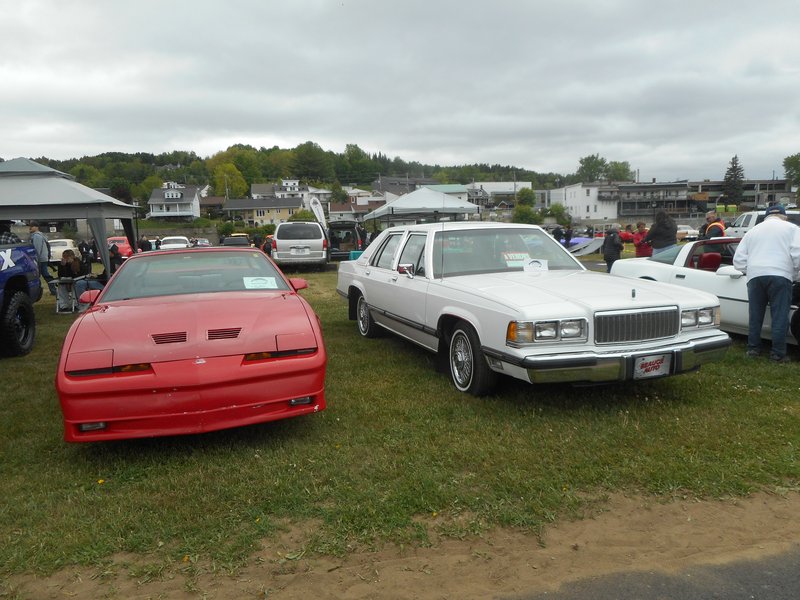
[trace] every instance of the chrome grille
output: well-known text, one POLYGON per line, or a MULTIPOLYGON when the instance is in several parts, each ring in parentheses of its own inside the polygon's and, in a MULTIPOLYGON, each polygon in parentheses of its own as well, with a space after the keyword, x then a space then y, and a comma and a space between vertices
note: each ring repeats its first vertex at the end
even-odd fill
POLYGON ((675 336, 679 332, 680 321, 677 307, 662 308, 632 311, 618 311, 599 313, 595 313, 595 343, 602 344, 636 341, 643 341, 659 339, 675 336))
POLYGON ((218 329, 208 330, 207 335, 207 340, 232 339, 237 339, 241 331, 241 327, 238 328, 232 328, 218 329))
POLYGON ((182 343, 187 341, 187 332, 172 332, 168 333, 152 334, 151 337, 156 344, 182 343))

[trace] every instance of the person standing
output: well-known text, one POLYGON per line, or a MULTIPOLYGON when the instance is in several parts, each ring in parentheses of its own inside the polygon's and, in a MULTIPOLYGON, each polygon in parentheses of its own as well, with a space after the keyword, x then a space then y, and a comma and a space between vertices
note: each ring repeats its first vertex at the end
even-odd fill
POLYGON ((39 225, 37 221, 30 221, 29 226, 30 240, 36 251, 40 274, 47 284, 51 294, 55 296, 57 292, 53 277, 49 270, 50 250, 49 243, 43 233, 39 232, 39 225))
POLYGON ((21 244, 22 242, 20 238, 14 233, 10 229, 11 225, 11 221, 3 220, 0 223, 0 245, 9 244, 21 244))
POLYGON ((672 218, 663 210, 659 210, 655 216, 655 221, 646 236, 645 241, 651 244, 653 250, 651 254, 656 255, 677 245, 677 226, 672 218))
POLYGON ((567 224, 566 228, 565 228, 563 233, 564 239, 563 244, 565 248, 569 248, 573 234, 573 232, 571 224, 567 224))
POLYGON ((140 252, 147 252, 152 251, 152 244, 143 233, 137 243, 138 248, 140 252))
POLYGON ((736 249, 732 266, 746 274, 749 309, 748 341, 746 355, 750 357, 760 356, 761 334, 767 305, 770 309, 772 342, 770 360, 781 363, 790 361, 786 353, 786 334, 788 330, 793 281, 800 275, 800 228, 787 220, 784 205, 777 204, 766 208, 764 221, 747 232, 736 249))
POLYGON ((725 223, 717 215, 716 210, 709 210, 706 214, 706 223, 701 228, 699 232, 699 239, 709 239, 713 237, 725 237, 725 223))
POLYGON ((558 223, 552 231, 552 235, 554 239, 560 243, 562 243, 563 231, 558 223))
POLYGON ((610 272, 614 262, 620 258, 624 245, 617 229, 615 228, 610 228, 607 232, 603 242, 602 248, 604 260, 607 265, 607 272, 610 272))
POLYGON ((633 234, 633 242, 635 249, 635 257, 648 257, 652 256, 653 252, 652 246, 645 241, 648 231, 644 222, 640 221, 636 224, 637 229, 633 234))

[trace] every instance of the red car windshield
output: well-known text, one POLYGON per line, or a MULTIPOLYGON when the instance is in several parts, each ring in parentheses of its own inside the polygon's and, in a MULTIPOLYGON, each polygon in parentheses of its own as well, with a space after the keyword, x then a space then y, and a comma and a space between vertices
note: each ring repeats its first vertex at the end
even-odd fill
POLYGON ((159 296, 238 291, 288 291, 291 287, 261 251, 229 252, 225 251, 203 250, 161 254, 140 254, 125 262, 103 292, 99 301, 105 302, 159 296))

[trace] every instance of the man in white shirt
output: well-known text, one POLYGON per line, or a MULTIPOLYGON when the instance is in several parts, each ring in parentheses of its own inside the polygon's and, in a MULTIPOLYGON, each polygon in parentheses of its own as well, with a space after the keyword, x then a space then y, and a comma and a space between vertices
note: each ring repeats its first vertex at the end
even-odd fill
POLYGON ((790 362, 786 352, 786 336, 789 325, 789 314, 791 303, 793 282, 800 274, 800 227, 787 221, 784 206, 778 204, 767 207, 764 221, 747 232, 738 246, 733 259, 733 266, 746 274, 749 306, 749 329, 746 356, 753 357, 760 355, 761 333, 767 305, 770 306, 772 342, 770 359, 776 362, 790 362))

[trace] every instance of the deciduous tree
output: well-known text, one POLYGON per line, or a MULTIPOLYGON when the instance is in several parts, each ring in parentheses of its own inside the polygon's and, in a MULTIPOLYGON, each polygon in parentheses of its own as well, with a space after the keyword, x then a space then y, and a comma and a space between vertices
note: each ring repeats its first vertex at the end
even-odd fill
POLYGON ((799 153, 786 157, 783 162, 785 177, 790 180, 793 186, 800 186, 800 153, 799 153))
POLYGON ((597 181, 605 176, 608 165, 607 161, 598 154, 593 154, 579 159, 579 167, 576 174, 582 183, 589 183, 597 181))

